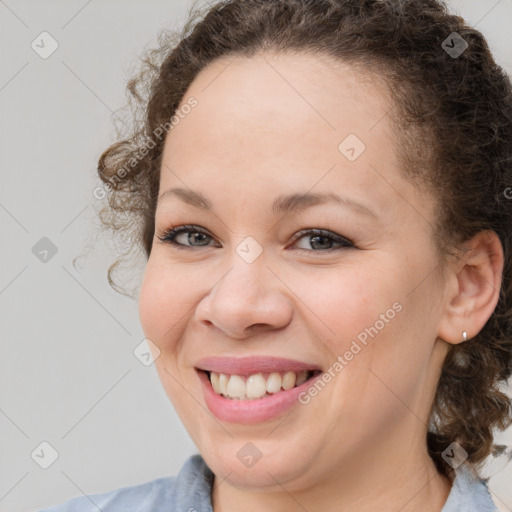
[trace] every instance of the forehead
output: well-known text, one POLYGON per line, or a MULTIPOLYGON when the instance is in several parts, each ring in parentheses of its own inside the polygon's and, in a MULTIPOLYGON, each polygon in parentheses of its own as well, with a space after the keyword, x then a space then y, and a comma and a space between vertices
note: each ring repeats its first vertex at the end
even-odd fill
POLYGON ((237 191, 256 192, 255 186, 278 194, 281 189, 324 191, 335 189, 351 194, 354 199, 363 195, 381 210, 397 208, 396 193, 409 194, 407 183, 401 179, 397 162, 397 147, 387 114, 391 108, 391 100, 385 87, 360 69, 323 55, 289 53, 281 55, 263 53, 250 57, 224 57, 212 63, 200 72, 185 94, 181 105, 193 96, 198 103, 170 132, 165 143, 161 183, 161 188, 183 184, 178 177, 186 179, 186 185, 196 190, 208 187, 234 187, 237 191), (363 151, 356 160, 347 159, 346 146, 355 143, 356 152, 363 151), (382 176, 392 185, 385 186, 382 176))
POLYGON ((246 130, 252 129, 274 131, 284 129, 284 134, 317 131, 321 135, 335 134, 340 137, 346 129, 358 130, 362 137, 375 126, 391 106, 390 99, 385 87, 375 79, 375 73, 364 73, 361 66, 355 67, 322 54, 298 53, 273 54, 261 53, 251 57, 224 57, 215 61, 202 70, 192 83, 184 97, 182 105, 190 95, 198 99, 200 108, 195 109, 194 116, 197 121, 203 122, 206 129, 215 125, 223 128, 222 134, 229 132, 242 135, 239 129, 246 130), (204 119, 215 113, 219 117, 204 119))

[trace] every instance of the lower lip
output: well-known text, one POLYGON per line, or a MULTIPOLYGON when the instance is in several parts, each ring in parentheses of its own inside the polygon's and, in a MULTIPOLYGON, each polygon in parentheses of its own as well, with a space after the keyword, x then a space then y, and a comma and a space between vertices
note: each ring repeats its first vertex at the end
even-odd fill
POLYGON ((308 389, 317 379, 321 377, 321 373, 302 384, 289 390, 283 390, 271 396, 259 399, 247 400, 233 400, 219 395, 214 391, 207 374, 202 371, 197 371, 201 381, 204 398, 207 406, 214 416, 222 421, 245 424, 249 424, 262 422, 274 419, 290 408, 295 404, 299 403, 298 398, 300 394, 308 389))

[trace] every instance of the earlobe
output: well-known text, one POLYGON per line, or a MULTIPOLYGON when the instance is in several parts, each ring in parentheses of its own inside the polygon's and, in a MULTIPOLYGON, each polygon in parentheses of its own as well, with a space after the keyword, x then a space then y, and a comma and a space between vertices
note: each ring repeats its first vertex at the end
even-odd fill
POLYGON ((498 236, 494 231, 488 230, 479 233, 464 244, 465 252, 447 269, 444 310, 439 327, 438 336, 449 343, 455 344, 471 339, 479 333, 494 311, 498 302, 502 280, 503 264, 503 249, 498 236))

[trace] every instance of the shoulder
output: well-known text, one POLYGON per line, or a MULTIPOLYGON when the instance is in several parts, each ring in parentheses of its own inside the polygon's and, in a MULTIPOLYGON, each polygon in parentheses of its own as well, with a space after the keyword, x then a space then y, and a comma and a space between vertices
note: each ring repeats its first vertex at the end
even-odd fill
POLYGON ((445 504, 441 512, 499 512, 493 501, 486 482, 480 478, 475 468, 472 464, 466 462, 457 468, 451 491, 445 504))
POLYGON ((199 510, 204 509, 204 505, 208 506, 210 499, 210 494, 212 475, 209 469, 199 455, 194 455, 187 460, 177 476, 171 476, 163 477, 147 482, 133 486, 122 487, 106 493, 100 494, 84 495, 75 497, 55 506, 39 510, 38 512, 98 512, 98 510, 105 512, 156 512, 162 510, 170 510, 169 505, 177 508, 185 496, 189 498, 192 490, 199 510))
POLYGON ((75 497, 65 502, 52 507, 40 510, 39 512, 97 512, 101 510, 105 512, 124 511, 128 512, 143 511, 148 506, 161 500, 174 487, 175 477, 163 477, 152 481, 137 485, 128 487, 123 487, 106 493, 100 494, 86 495, 75 497))

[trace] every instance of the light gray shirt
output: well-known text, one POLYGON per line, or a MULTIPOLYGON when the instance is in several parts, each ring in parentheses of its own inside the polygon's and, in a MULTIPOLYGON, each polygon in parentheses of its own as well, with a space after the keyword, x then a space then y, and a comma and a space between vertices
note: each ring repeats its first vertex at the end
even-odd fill
MULTIPOLYGON (((177 476, 159 478, 142 484, 121 488, 107 493, 76 497, 60 504, 37 512, 212 512, 211 491, 214 476, 200 455, 196 454, 187 459, 177 476)), ((480 479, 471 465, 465 462, 456 469, 453 484, 447 500, 441 512, 499 512, 492 500, 486 483, 480 479)))

